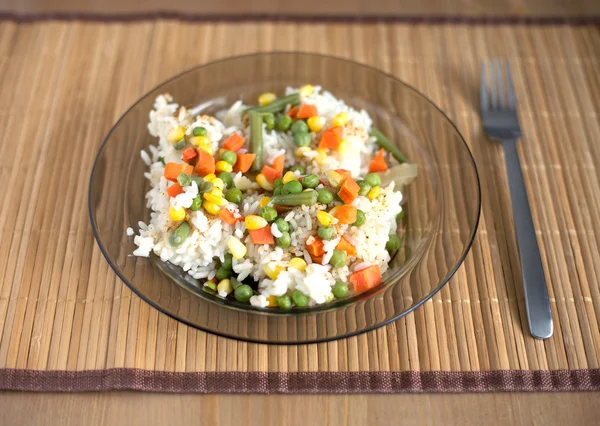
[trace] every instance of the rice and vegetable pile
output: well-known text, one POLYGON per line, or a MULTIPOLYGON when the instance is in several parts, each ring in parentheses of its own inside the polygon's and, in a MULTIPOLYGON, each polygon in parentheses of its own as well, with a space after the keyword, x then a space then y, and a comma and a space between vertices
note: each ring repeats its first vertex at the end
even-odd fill
MULTIPOLYGON (((400 175, 406 183, 416 176, 416 166, 407 164, 401 152, 374 127, 368 112, 355 110, 317 86, 307 85, 297 89, 289 88, 281 98, 270 92, 259 95, 258 106, 244 105, 240 100, 214 116, 193 116, 190 110, 176 104, 168 94, 158 96, 150 113, 149 132, 158 139, 158 144, 141 153, 150 170, 145 175, 152 186, 146 196, 151 219, 148 225, 140 221, 134 255, 147 257, 153 252, 163 261, 177 265, 200 282, 204 291, 260 307, 290 308, 318 305, 363 292, 380 284, 392 255, 402 243, 396 232, 402 213, 402 193, 394 185, 400 175)), ((134 236, 133 229, 127 228, 128 235, 134 236)))

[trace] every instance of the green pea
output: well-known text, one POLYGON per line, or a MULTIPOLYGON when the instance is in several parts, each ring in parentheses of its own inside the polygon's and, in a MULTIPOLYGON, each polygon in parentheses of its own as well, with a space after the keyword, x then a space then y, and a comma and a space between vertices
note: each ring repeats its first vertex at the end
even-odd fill
POLYGON ((295 305, 299 307, 303 307, 307 305, 309 300, 308 297, 298 290, 295 290, 292 295, 292 299, 295 305))
POLYGON ((224 259, 221 265, 221 267, 222 267, 228 270, 231 270, 233 266, 232 263, 232 261, 233 257, 231 253, 227 253, 224 255, 224 259))
POLYGON ((231 269, 227 269, 222 266, 217 270, 217 271, 215 276, 218 281, 228 278, 232 275, 232 271, 231 269))
POLYGON ((333 194, 328 189, 324 188, 320 188, 317 192, 318 194, 318 199, 317 197, 318 202, 324 204, 328 204, 332 202, 333 200, 333 194))
POLYGON ((301 120, 298 120, 292 124, 291 129, 293 134, 302 133, 308 133, 309 131, 308 125, 307 125, 305 121, 301 120))
POLYGON ((341 250, 334 250, 334 251, 329 263, 334 267, 336 268, 340 268, 346 265, 347 258, 346 256, 346 252, 345 252, 341 250))
POLYGON ((288 130, 292 124, 292 120, 289 116, 285 115, 280 115, 277 120, 276 123, 276 128, 279 130, 284 132, 288 130))
POLYGON ((364 212, 362 210, 358 209, 357 208, 356 220, 353 224, 353 226, 359 227, 363 225, 366 221, 366 217, 364 212))
POLYGON ((402 222, 402 219, 403 221, 405 211, 403 209, 396 217, 396 222, 402 222))
POLYGON ((220 173, 219 173, 218 177, 222 180, 226 187, 230 188, 233 187, 233 178, 230 172, 222 172, 220 173))
POLYGON ((293 180, 283 185, 282 190, 282 194, 293 194, 302 192, 303 188, 302 189, 302 185, 298 180, 293 180))
POLYGON ((197 127, 194 127, 192 131, 194 137, 195 136, 207 136, 208 133, 206 128, 205 128, 201 126, 197 127))
POLYGON ((314 174, 311 174, 304 177, 303 177, 302 181, 302 185, 306 188, 314 188, 319 185, 320 181, 318 176, 314 174))
POLYGON ((262 208, 261 208, 258 214, 268 222, 273 222, 277 217, 277 212, 274 207, 266 206, 262 208))
POLYGON ((253 289, 249 286, 244 284, 237 287, 234 292, 234 296, 237 301, 242 302, 244 303, 249 301, 253 294, 253 289))
POLYGON ((237 160, 237 155, 235 152, 226 150, 222 152, 221 156, 221 160, 225 161, 234 166, 237 160))
POLYGON ((289 224, 282 218, 280 217, 276 219, 274 223, 275 223, 280 232, 288 232, 290 228, 289 229, 289 224))
POLYGON ((275 178, 274 185, 276 188, 279 187, 283 186, 283 183, 282 178, 277 178, 276 180, 275 178))
POLYGON ((381 185, 381 179, 379 175, 375 173, 368 173, 364 178, 364 179, 367 183, 373 187, 381 185))
POLYGON ((388 240, 386 244, 386 250, 389 252, 393 252, 399 249, 401 246, 402 241, 400 237, 396 235, 390 235, 388 240))
POLYGON ((183 221, 169 236, 168 241, 171 246, 176 247, 180 245, 189 237, 191 229, 189 224, 187 221, 183 221))
POLYGON ((282 195, 282 186, 278 186, 280 187, 275 187, 274 192, 273 190, 273 194, 274 196, 281 195, 282 195))
POLYGON ((335 298, 340 299, 346 297, 348 294, 348 287, 346 283, 339 281, 337 282, 336 282, 332 289, 333 294, 335 298))
POLYGON ((186 144, 185 138, 183 138, 174 144, 174 148, 177 150, 182 150, 185 148, 186 144))
POLYGON ((319 227, 318 232, 317 232, 319 237, 324 240, 330 240, 332 239, 334 235, 334 231, 333 227, 329 226, 323 226, 319 227))
POLYGON ((295 165, 289 168, 289 170, 293 172, 297 172, 296 171, 300 172, 301 175, 303 175, 307 172, 306 171, 304 167, 305 166, 299 165, 295 165))
POLYGON ((190 205, 190 209, 193 211, 196 211, 200 209, 203 201, 201 196, 199 195, 194 198, 191 207, 190 205))
POLYGON ((263 120, 266 125, 267 130, 273 130, 275 126, 275 118, 273 114, 267 114, 263 116, 263 120))
POLYGON ((192 180, 190 176, 188 174, 184 173, 180 173, 177 177, 177 182, 183 187, 192 185, 191 184, 192 180))
POLYGON ((359 190, 358 195, 361 196, 367 196, 372 187, 371 186, 370 184, 363 180, 356 181, 359 186, 359 190))
POLYGON ((290 297, 286 294, 282 295, 277 298, 277 302, 278 306, 282 309, 290 309, 292 305, 292 301, 290 297))
POLYGON ((294 143, 299 147, 309 146, 311 142, 311 138, 308 132, 298 132, 294 134, 294 143))
POLYGON ((282 248, 288 248, 291 244, 291 237, 289 233, 290 232, 283 232, 281 236, 282 237, 276 238, 276 245, 282 248))
POLYGON ((230 188, 225 191, 225 197, 227 201, 238 204, 242 201, 242 191, 236 188, 230 188))

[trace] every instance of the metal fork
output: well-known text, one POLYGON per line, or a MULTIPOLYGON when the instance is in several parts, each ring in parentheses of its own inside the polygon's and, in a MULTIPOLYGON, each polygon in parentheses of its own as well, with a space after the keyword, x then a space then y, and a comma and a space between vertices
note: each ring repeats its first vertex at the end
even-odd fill
POLYGON ((506 95, 505 97, 503 63, 496 58, 487 66, 482 61, 481 68, 481 110, 484 128, 490 139, 501 142, 504 150, 507 171, 521 265, 526 308, 530 331, 533 337, 541 339, 549 338, 553 332, 553 324, 548 292, 532 217, 516 146, 522 135, 517 115, 515 93, 509 63, 506 64, 506 95), (486 76, 486 68, 489 68, 490 78, 489 89, 486 76))

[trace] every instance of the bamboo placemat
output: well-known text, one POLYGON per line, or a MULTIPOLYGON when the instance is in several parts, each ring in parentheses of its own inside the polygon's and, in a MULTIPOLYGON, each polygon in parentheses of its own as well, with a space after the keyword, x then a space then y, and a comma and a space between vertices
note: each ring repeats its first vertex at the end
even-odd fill
POLYGON ((0 143, 0 176, 5 184, 0 216, 0 369, 0 389, 50 390, 133 389, 176 391, 317 392, 341 390, 356 392, 532 390, 600 390, 600 252, 600 176, 596 166, 600 164, 600 32, 598 26, 473 25, 285 23, 185 23, 174 21, 145 21, 133 23, 46 22, 24 23, 0 21, 0 127, 5 131, 0 143), (449 285, 413 314, 373 332, 335 342, 296 346, 273 346, 238 342, 197 331, 164 316, 134 295, 113 273, 93 239, 86 208, 88 178, 95 154, 104 135, 130 104, 156 84, 188 67, 231 55, 268 50, 299 50, 332 54, 371 64, 412 84, 436 102, 456 123, 473 151, 481 177, 483 200, 481 223, 473 249, 449 285), (479 60, 500 56, 511 61, 525 139, 519 148, 551 297, 556 332, 550 340, 536 341, 528 335, 502 148, 482 136, 478 107, 479 60))

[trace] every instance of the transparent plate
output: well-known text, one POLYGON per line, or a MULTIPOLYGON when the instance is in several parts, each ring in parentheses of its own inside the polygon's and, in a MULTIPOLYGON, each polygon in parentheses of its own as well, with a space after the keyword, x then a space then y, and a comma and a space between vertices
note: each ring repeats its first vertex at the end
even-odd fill
POLYGON ((91 176, 89 190, 89 212, 94 235, 106 259, 117 274, 137 295, 162 312, 193 327, 219 335, 254 342, 292 344, 324 341, 350 336, 382 326, 407 314, 433 296, 451 277, 463 261, 474 239, 480 212, 480 184, 474 160, 461 134, 445 114, 421 93, 392 76, 365 65, 338 58, 302 53, 263 53, 225 59, 194 68, 171 79, 146 94, 123 115, 107 135, 97 155, 91 176), (283 93, 286 86, 299 86, 308 83, 320 85, 355 108, 367 110, 378 128, 392 140, 411 161, 418 164, 419 177, 404 189, 406 215, 402 228, 404 246, 393 258, 382 285, 358 296, 315 308, 286 311, 258 308, 221 299, 203 292, 197 282, 179 268, 161 261, 158 257, 141 258, 130 255, 136 247, 124 231, 130 226, 137 230, 137 222, 150 220, 145 198, 149 185, 144 176, 147 167, 140 157, 140 151, 157 142, 147 131, 148 116, 156 95, 169 92, 180 105, 194 106, 197 111, 212 114, 241 98, 251 105, 261 92, 283 93))

